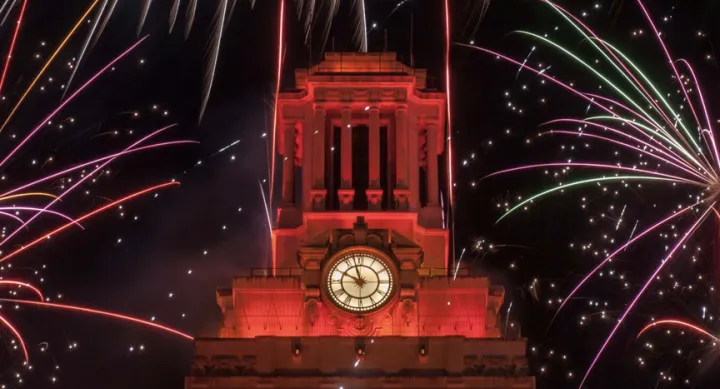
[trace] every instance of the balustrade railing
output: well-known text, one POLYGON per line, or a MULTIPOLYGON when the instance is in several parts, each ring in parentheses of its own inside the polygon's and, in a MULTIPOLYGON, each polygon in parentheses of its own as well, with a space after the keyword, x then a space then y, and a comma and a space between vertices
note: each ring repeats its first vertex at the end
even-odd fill
MULTIPOLYGON (((242 274, 239 276, 264 277, 298 277, 302 276, 303 270, 302 268, 277 268, 273 274, 273 268, 251 268, 248 273, 242 274)), ((434 277, 455 276, 455 270, 449 271, 449 269, 443 268, 421 268, 417 270, 420 277, 434 277)), ((457 277, 477 276, 482 276, 479 272, 472 271, 467 268, 461 268, 457 270, 457 277)))

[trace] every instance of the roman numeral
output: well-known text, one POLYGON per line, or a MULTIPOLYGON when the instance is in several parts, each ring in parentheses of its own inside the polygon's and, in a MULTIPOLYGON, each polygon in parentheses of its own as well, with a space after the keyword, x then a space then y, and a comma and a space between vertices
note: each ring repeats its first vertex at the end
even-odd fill
POLYGON ((358 307, 361 308, 363 307, 362 299, 359 299, 358 302, 358 307))
POLYGON ((389 282, 389 280, 379 280, 379 283, 382 284, 388 284, 389 282))
POLYGON ((377 303, 373 300, 372 296, 367 297, 369 298, 373 306, 374 305, 377 303))
POLYGON ((352 298, 348 295, 347 295, 344 300, 345 305, 346 304, 350 304, 349 303, 351 299, 352 298))
POLYGON ((386 293, 386 291, 381 289, 377 289, 377 293, 378 293, 382 296, 384 296, 386 293))
POLYGON ((330 282, 333 284, 337 284, 341 283, 341 279, 334 279, 330 282))
POLYGON ((359 265, 363 265, 364 259, 363 255, 362 257, 361 255, 359 258, 358 256, 357 264, 359 265))
POLYGON ((386 272, 387 270, 388 269, 385 268, 381 269, 381 270, 376 273, 379 274, 386 272))
POLYGON ((343 289, 337 289, 336 291, 335 289, 333 293, 338 297, 342 296, 345 293, 343 289))

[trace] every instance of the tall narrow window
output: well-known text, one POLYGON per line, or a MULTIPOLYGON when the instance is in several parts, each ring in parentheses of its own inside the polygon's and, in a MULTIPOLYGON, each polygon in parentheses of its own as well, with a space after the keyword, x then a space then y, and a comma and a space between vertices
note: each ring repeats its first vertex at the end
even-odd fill
POLYGON ((389 181, 390 169, 383 167, 389 167, 388 142, 388 127, 380 127, 380 143, 379 147, 380 151, 380 184, 384 194, 381 203, 381 209, 385 210, 390 209, 390 202, 388 201, 389 197, 387 195, 391 190, 389 181))
POLYGON ((337 196, 337 192, 340 187, 341 179, 340 175, 341 173, 340 165, 341 165, 340 153, 339 149, 341 132, 337 127, 330 125, 329 128, 330 136, 328 146, 329 160, 329 170, 326 176, 328 181, 327 187, 328 189, 328 210, 339 210, 339 201, 337 196))
POLYGON ((352 165, 352 180, 355 191, 353 209, 358 210, 368 210, 368 203, 366 195, 366 189, 368 189, 369 173, 369 130, 367 126, 355 126, 352 131, 352 154, 353 158, 352 165))

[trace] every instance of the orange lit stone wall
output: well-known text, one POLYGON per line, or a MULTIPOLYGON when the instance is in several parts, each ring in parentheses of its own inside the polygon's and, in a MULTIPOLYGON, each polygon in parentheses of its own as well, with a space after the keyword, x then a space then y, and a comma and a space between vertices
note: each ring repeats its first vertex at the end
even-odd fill
POLYGON ((249 338, 259 336, 463 336, 471 338, 499 337, 495 319, 503 297, 499 288, 489 289, 488 278, 461 277, 449 284, 447 277, 419 277, 415 298, 399 296, 394 304, 385 310, 359 317, 339 310, 314 298, 308 298, 301 277, 244 277, 235 279, 231 295, 219 298, 224 314, 224 324, 220 334, 222 338, 249 338))

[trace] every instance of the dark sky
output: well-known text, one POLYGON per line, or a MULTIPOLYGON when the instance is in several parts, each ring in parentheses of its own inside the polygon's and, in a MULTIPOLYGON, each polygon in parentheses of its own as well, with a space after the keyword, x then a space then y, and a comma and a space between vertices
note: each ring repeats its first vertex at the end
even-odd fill
MULTIPOLYGON (((201 144, 148 151, 119 160, 96 184, 86 184, 57 208, 75 215, 148 185, 176 178, 182 185, 139 200, 85 223, 86 231, 69 231, 15 259, 6 276, 41 283, 50 297, 62 293, 64 302, 111 310, 157 320, 198 335, 213 335, 220 316, 213 299, 216 287, 230 284, 230 276, 250 267, 265 267, 268 256, 267 228, 258 182, 267 176, 264 132, 268 130, 274 71, 277 2, 258 0, 254 10, 240 0, 225 32, 212 97, 201 125, 196 125, 214 6, 202 0, 191 36, 184 41, 184 4, 172 35, 166 34, 170 2, 155 1, 143 32, 151 38, 73 102, 57 118, 74 117, 74 124, 46 129, 3 169, 12 185, 126 147, 140 135, 175 121, 180 125, 160 137, 164 140, 193 139, 201 144), (53 163, 32 165, 32 160, 45 161, 52 154, 53 163), (216 152, 237 140, 241 142, 221 153, 216 152)), ((617 200, 595 195, 591 208, 581 213, 576 206, 583 195, 546 201, 529 215, 517 215, 495 225, 499 212, 494 203, 531 192, 549 183, 540 172, 479 180, 492 171, 525 163, 567 159, 561 146, 582 146, 582 142, 555 140, 524 144, 538 132, 541 123, 560 116, 584 116, 587 104, 553 87, 539 85, 539 79, 485 54, 455 46, 452 53, 454 130, 458 170, 456 240, 458 251, 467 248, 466 259, 506 287, 511 321, 520 323, 533 348, 533 371, 547 370, 538 379, 539 387, 575 387, 610 328, 610 319, 578 327, 580 315, 599 316, 603 309, 585 308, 587 300, 607 304, 607 315, 616 317, 650 269, 662 253, 656 240, 628 253, 626 264, 615 265, 631 285, 626 289, 597 281, 548 328, 553 311, 545 301, 561 296, 600 259, 568 248, 568 243, 594 241, 609 225, 588 225, 587 218, 612 205, 628 205, 628 219, 647 223, 657 216, 655 205, 672 203, 687 194, 660 187, 617 200), (474 241, 482 238, 502 246, 486 254, 471 252, 474 241), (536 278, 539 302, 528 291, 536 278), (521 115, 506 106, 510 101, 524 110, 521 115)), ((191 343, 168 335, 106 319, 24 307, 8 315, 26 337, 33 362, 33 373, 23 372, 23 387, 180 388, 192 354, 191 343), (49 342, 49 351, 40 353, 41 342, 49 342)), ((711 387, 718 364, 695 338, 656 339, 658 350, 648 354, 634 336, 649 317, 674 316, 696 321, 701 304, 713 309, 705 295, 668 292, 669 298, 648 297, 611 345, 589 381, 594 387, 641 387, 672 386, 687 378, 700 387, 711 387), (675 382, 658 381, 660 371, 673 375, 675 382), (637 366, 638 355, 648 360, 644 367, 637 366), (672 357, 678 347, 684 350, 680 357, 672 357), (697 370, 698 356, 707 363, 697 370)), ((535 43, 512 32, 520 28, 548 34, 563 21, 537 0, 494 0, 481 23, 477 17, 482 1, 454 3, 454 39, 498 50, 522 61, 535 43)), ((367 0, 368 22, 380 26, 370 34, 370 50, 381 50, 386 29, 389 47, 407 62, 410 48, 409 20, 414 17, 415 66, 427 68, 433 85, 441 89, 444 47, 441 0, 410 0, 391 16, 395 1, 367 0)), ((720 10, 712 1, 648 1, 656 18, 671 17, 662 27, 675 54, 693 60, 710 100, 719 94, 714 47, 719 31, 712 17, 720 10), (707 35, 698 40, 698 29, 707 35)), ((35 52, 46 58, 90 1, 30 3, 5 90, 8 100, 0 110, 4 117, 40 67, 35 52)), ((606 37, 628 52, 659 81, 661 89, 676 92, 654 40, 633 37, 632 31, 648 28, 632 1, 582 1, 563 2, 606 37)), ((11 134, 23 135, 61 100, 60 86, 70 75, 66 63, 78 55, 89 23, 60 55, 41 82, 48 91, 34 91, 1 137, 2 156, 14 146, 11 134)), ((89 52, 74 81, 75 88, 135 41, 142 0, 122 1, 101 39, 89 52)), ((289 19, 284 84, 291 85, 291 69, 317 61, 320 52, 319 35, 314 38, 312 56, 304 45, 301 27, 293 16, 289 19)), ((587 86, 598 84, 576 65, 545 47, 538 47, 528 62, 551 64, 553 76, 587 86)), ((351 8, 343 4, 332 30, 336 50, 353 51, 351 8)), ((11 337, 3 331, 7 351, 0 352, 0 381, 17 388, 20 354, 12 350, 11 337)), ((43 218, 8 244, 15 245, 42 234, 54 220, 43 218)), ((709 270, 713 258, 707 256, 700 268, 673 268, 678 279, 689 280, 709 270)), ((553 37, 585 54, 588 46, 566 28, 553 37)), ((600 146, 582 155, 604 161, 615 150, 600 146)), ((9 46, 10 22, 0 29, 0 50, 9 46)), ((712 253, 711 238, 699 241, 712 253)), ((43 189, 58 191, 59 181, 43 189)), ((632 225, 624 225, 620 233, 628 233, 632 225)))

